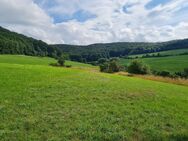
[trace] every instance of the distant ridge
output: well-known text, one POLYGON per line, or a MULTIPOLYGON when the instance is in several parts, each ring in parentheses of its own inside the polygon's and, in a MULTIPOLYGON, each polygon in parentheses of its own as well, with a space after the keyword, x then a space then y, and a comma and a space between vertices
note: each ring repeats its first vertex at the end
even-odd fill
POLYGON ((0 27, 0 54, 21 54, 35 56, 47 56, 55 58, 59 57, 62 53, 67 54, 71 60, 75 61, 84 62, 89 62, 96 61, 100 58, 104 58, 117 57, 126 56, 135 54, 152 53, 156 52, 163 51, 178 49, 183 49, 188 48, 188 39, 176 40, 165 42, 131 42, 127 42, 105 43, 100 43, 88 45, 73 45, 61 44, 49 45, 41 40, 37 40, 33 38, 14 32, 8 30, 2 27, 0 27))
POLYGON ((164 42, 127 42, 107 43, 102 43, 87 45, 86 46, 80 45, 82 46, 74 45, 68 45, 64 44, 50 45, 59 48, 61 51, 70 55, 71 60, 83 62, 90 62, 98 60, 99 58, 103 58, 118 57, 131 55, 136 54, 151 53, 163 51, 179 49, 183 49, 187 48, 188 50, 188 39, 184 39, 180 40, 175 40, 164 42))

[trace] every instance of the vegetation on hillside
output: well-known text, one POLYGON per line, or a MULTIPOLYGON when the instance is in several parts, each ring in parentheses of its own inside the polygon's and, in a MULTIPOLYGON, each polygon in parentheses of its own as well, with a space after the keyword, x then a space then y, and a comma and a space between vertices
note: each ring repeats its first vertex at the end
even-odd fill
POLYGON ((135 54, 151 53, 163 51, 178 49, 183 49, 188 48, 188 39, 183 39, 185 40, 178 40, 166 42, 154 43, 144 43, 130 42, 114 43, 100 44, 96 44, 85 46, 65 45, 51 45, 57 47, 65 53, 69 54, 71 60, 82 62, 89 62, 96 61, 101 58, 124 57, 122 56, 127 57, 128 55, 135 54))
POLYGON ((44 42, 42 41, 27 37, 23 35, 13 32, 12 32, 1 27, 0 28, 0 54, 20 54, 34 56, 47 56, 51 57, 56 58, 61 55, 62 52, 57 48, 55 47, 50 46, 44 42))
POLYGON ((86 46, 64 45, 49 45, 45 43, 42 41, 33 39, 20 34, 15 33, 1 27, 0 28, 0 54, 20 54, 36 56, 49 56, 54 58, 58 58, 59 57, 63 54, 66 58, 71 60, 80 62, 89 63, 99 60, 100 58, 104 58, 108 59, 114 57, 128 57, 128 55, 135 54, 151 53, 156 52, 169 50, 180 49, 187 49, 188 47, 188 39, 171 41, 167 42, 153 43, 125 42, 119 43, 95 44, 94 44, 86 46))
POLYGON ((111 58, 110 60, 103 58, 102 58, 98 60, 98 64, 100 68, 100 71, 103 72, 110 73, 119 72, 121 69, 121 67, 118 62, 116 58, 111 58))
POLYGON ((116 140, 121 141, 128 140, 132 141, 137 140, 143 140, 147 141, 154 140, 188 140, 188 118, 186 114, 188 107, 187 100, 188 84, 186 79, 178 79, 181 78, 188 78, 188 56, 184 52, 180 54, 182 56, 170 56, 155 52, 177 49, 184 49, 188 47, 188 39, 159 43, 123 43, 97 44, 85 46, 59 45, 49 45, 41 41, 12 32, 0 27, 0 54, 23 54, 31 56, 4 55, 0 55, 0 136, 0 140, 58 140, 103 141, 105 140, 112 141, 116 140), (110 73, 125 71, 135 74, 142 79, 131 77, 99 73, 98 68, 89 64, 85 64, 66 60, 70 60, 87 63, 89 62, 100 67, 100 71, 110 73), (131 54, 139 54, 146 53, 140 60, 124 59, 122 57, 127 58, 131 54), (143 79, 157 80, 160 79, 165 83, 149 81, 143 79), (180 86, 166 83, 182 84, 186 86, 180 86), (51 67, 50 64, 61 67, 51 67), (159 75, 167 78, 153 76, 159 75), (155 51, 154 55, 148 54, 155 51), (172 80, 167 77, 177 78, 172 80), (153 75, 142 75, 152 73, 153 75), (41 56, 39 57, 30 57, 32 56, 41 56), (43 57, 48 56, 54 58, 43 57), (113 57, 121 57, 120 59, 113 57), (179 80, 183 82, 175 82, 179 80))
MULTIPOLYGON (((187 64, 185 64, 184 66, 180 66, 182 67, 182 70, 180 71, 171 72, 166 70, 157 70, 153 68, 151 69, 149 65, 142 61, 142 59, 129 59, 129 63, 125 64, 121 63, 120 59, 116 58, 112 58, 108 60, 109 59, 102 58, 98 60, 96 64, 100 66, 100 71, 103 72, 112 73, 122 71, 126 71, 131 74, 140 74, 144 75, 147 74, 151 74, 164 77, 179 78, 188 78, 188 71, 187 64)), ((167 64, 160 64, 163 65, 169 65, 167 64)), ((176 64, 173 64, 173 66, 175 67, 176 64)), ((183 65, 182 63, 181 65, 183 65)))
MULTIPOLYGON (((78 69, 53 67, 45 64, 51 63, 54 59, 49 58, 49 63, 46 57, 42 65, 42 58, 36 57, 17 56, 17 60, 13 61, 16 56, 7 56, 3 56, 0 60, 0 136, 0 140, 17 140, 21 141, 30 140, 61 140, 68 141, 72 140, 85 141, 102 141, 106 140, 111 141, 123 141, 127 140, 131 141, 140 140, 148 141, 153 140, 188 140, 188 122, 187 114, 188 105, 187 96, 188 87, 164 83, 145 80, 137 78, 114 75, 78 69)), ((77 64, 81 66, 89 65, 85 64, 77 64)))
MULTIPOLYGON (((181 72, 186 68, 188 67, 188 55, 183 55, 179 56, 173 56, 165 57, 149 58, 139 58, 139 60, 142 60, 145 64, 149 65, 152 71, 159 71, 157 72, 163 71, 167 71, 171 73, 180 72, 181 72)), ((120 64, 124 66, 126 66, 134 59, 128 59, 120 58, 119 61, 120 64)))
POLYGON ((60 66, 64 66, 65 62, 65 60, 63 56, 61 56, 60 58, 59 56, 58 63, 60 66))
POLYGON ((140 54, 134 55, 129 55, 128 57, 124 57, 127 59, 128 58, 132 59, 141 58, 146 58, 161 57, 176 56, 184 55, 188 55, 188 48, 184 49, 176 49, 172 50, 164 51, 153 53, 140 54))
MULTIPOLYGON (((36 56, 49 56, 58 59, 58 65, 64 66, 65 61, 69 59, 72 60, 86 63, 89 62, 95 65, 99 65, 102 72, 109 72, 107 73, 117 72, 125 69, 126 64, 120 65, 117 60, 110 59, 116 56, 121 56, 119 57, 130 55, 128 54, 155 52, 167 50, 180 49, 179 54, 180 52, 181 57, 178 56, 176 57, 183 58, 186 56, 184 51, 186 51, 188 44, 188 39, 159 43, 118 43, 100 44, 96 44, 85 46, 60 45, 49 45, 41 41, 30 38, 20 34, 15 33, 0 27, 0 54, 22 54, 36 56), (181 49, 182 48, 186 48, 186 49, 181 49)), ((185 59, 175 65, 173 59, 168 59, 171 57, 167 57, 162 60, 161 58, 169 55, 169 53, 173 54, 173 51, 168 51, 168 53, 160 53, 146 54, 142 56, 145 63, 151 66, 152 72, 156 75, 172 77, 177 77, 175 76, 183 77, 187 77, 183 71, 187 67, 187 63, 185 59), (173 64, 170 69, 170 63, 167 61, 171 61, 173 64), (158 57, 156 59, 151 57, 158 57), (171 72, 173 68, 175 71, 171 72), (157 59, 159 60, 157 65, 157 59), (179 68, 177 67, 181 67, 181 71, 179 68), (163 64, 164 59, 165 61, 163 64)), ((147 69, 139 72, 140 73, 147 74, 149 70, 144 67, 142 68, 147 69)), ((65 65, 67 67, 71 67, 71 65, 65 65)), ((126 69, 130 72, 130 69, 126 69)), ((133 73, 138 73, 137 71, 133 73)))
POLYGON ((140 60, 134 60, 129 64, 127 69, 129 73, 138 74, 150 74, 151 73, 150 68, 149 66, 145 64, 140 60))

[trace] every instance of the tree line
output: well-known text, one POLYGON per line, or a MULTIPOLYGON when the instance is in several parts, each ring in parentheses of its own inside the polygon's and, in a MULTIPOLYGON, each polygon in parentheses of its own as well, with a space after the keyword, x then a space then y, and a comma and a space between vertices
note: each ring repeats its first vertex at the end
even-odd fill
POLYGON ((61 55, 62 52, 57 48, 55 47, 50 46, 44 42, 39 40, 36 40, 32 38, 27 37, 23 35, 13 32, 10 31, 1 27, 0 28, 0 54, 21 54, 33 56, 47 56, 56 58, 61 55))
POLYGON ((70 60, 82 62, 92 62, 96 61, 101 58, 107 58, 107 59, 115 57, 127 57, 130 55, 140 54, 153 53, 163 51, 188 48, 188 39, 183 39, 185 40, 178 40, 166 42, 153 43, 135 42, 127 42, 100 44, 95 44, 86 46, 66 45, 61 44, 59 45, 51 45, 58 48, 63 52, 70 55, 69 56, 70 60))

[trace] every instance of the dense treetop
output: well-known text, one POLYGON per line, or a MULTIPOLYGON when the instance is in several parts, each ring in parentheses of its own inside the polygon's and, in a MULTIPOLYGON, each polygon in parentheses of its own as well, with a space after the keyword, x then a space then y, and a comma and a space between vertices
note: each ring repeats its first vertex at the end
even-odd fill
POLYGON ((103 58, 118 57, 131 55, 136 54, 150 53, 162 51, 178 49, 188 48, 188 39, 185 39, 181 40, 177 40, 165 42, 150 43, 142 42, 124 42, 114 43, 98 44, 94 44, 86 46, 65 45, 52 45, 59 48, 65 53, 69 54, 71 59, 84 62, 85 61, 89 62, 98 60, 99 58, 103 58))
POLYGON ((13 32, 10 31, 1 27, 0 28, 0 54, 22 54, 34 56, 44 56, 57 57, 60 53, 57 48, 49 46, 49 45, 42 41, 27 37, 23 35, 13 32))

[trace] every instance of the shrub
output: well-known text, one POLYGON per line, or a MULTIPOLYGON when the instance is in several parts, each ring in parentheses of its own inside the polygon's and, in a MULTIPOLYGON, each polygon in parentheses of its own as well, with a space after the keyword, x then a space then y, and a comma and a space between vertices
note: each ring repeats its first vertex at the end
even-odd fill
POLYGON ((184 75, 187 79, 188 77, 188 68, 185 68, 184 71, 184 75))
POLYGON ((127 67, 129 73, 138 74, 149 74, 150 72, 150 67, 142 62, 143 61, 138 60, 134 60, 128 65, 128 69, 127 67))
POLYGON ((170 77, 171 76, 170 72, 166 71, 160 71, 162 72, 158 72, 158 75, 165 77, 170 77))
POLYGON ((175 75, 179 77, 183 78, 184 76, 183 72, 175 72, 175 75))
POLYGON ((56 63, 51 63, 48 65, 53 66, 58 66, 58 64, 56 63))
POLYGON ((110 62, 106 62, 100 65, 100 71, 103 72, 111 73, 120 71, 120 67, 118 63, 115 61, 108 61, 110 62))
POLYGON ((165 77, 176 78, 183 77, 183 73, 181 72, 169 73, 171 72, 166 71, 162 71, 158 72, 156 70, 154 74, 160 76, 165 77))
POLYGON ((60 66, 64 66, 65 60, 63 56, 62 56, 58 59, 58 63, 60 66))
POLYGON ((184 71, 180 72, 171 73, 167 71, 163 71, 157 72, 159 71, 153 71, 153 74, 156 75, 163 76, 164 77, 177 78, 188 78, 188 68, 185 68, 184 71))
POLYGON ((118 72, 120 71, 120 67, 118 63, 115 61, 110 61, 109 64, 109 73, 118 72))
POLYGON ((98 59, 98 64, 103 64, 108 61, 106 58, 102 58, 98 59))
POLYGON ((103 72, 108 72, 109 68, 109 64, 106 62, 107 63, 100 64, 100 71, 103 72))
POLYGON ((65 67, 70 68, 73 66, 71 65, 65 65, 65 67))

